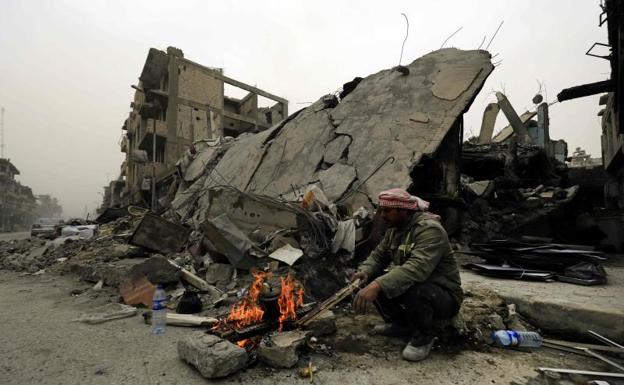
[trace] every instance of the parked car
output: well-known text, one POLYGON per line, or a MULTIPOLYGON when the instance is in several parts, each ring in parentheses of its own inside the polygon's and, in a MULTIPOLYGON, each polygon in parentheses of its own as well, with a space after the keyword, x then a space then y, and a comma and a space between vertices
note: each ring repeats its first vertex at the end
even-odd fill
POLYGON ((31 228, 31 236, 36 237, 47 238, 52 239, 58 236, 59 230, 60 229, 59 225, 63 225, 64 221, 59 218, 39 218, 33 224, 31 228))

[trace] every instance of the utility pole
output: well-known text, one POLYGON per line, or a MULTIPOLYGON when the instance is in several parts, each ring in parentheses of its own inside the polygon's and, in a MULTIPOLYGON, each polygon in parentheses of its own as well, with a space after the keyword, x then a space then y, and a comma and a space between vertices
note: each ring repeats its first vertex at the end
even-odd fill
POLYGON ((0 158, 4 158, 4 114, 5 110, 4 107, 0 107, 0 158))
POLYGON ((151 195, 151 208, 152 212, 156 212, 156 138, 156 124, 153 124, 152 129, 153 129, 152 136, 152 162, 151 195))

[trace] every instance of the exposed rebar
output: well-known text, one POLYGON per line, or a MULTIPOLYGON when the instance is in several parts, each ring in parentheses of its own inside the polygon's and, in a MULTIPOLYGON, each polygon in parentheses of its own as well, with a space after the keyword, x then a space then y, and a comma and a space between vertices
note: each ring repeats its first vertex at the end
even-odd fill
POLYGON ((401 66, 402 58, 404 50, 404 47, 409 35, 409 21, 405 13, 401 13, 401 15, 403 15, 406 21, 406 35, 403 41, 401 51, 400 57, 398 65, 401 66))

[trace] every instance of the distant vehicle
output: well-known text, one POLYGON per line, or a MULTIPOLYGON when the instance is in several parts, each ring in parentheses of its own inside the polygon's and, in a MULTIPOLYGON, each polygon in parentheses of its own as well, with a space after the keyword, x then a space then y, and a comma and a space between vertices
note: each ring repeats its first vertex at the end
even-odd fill
POLYGON ((31 237, 37 237, 53 239, 53 238, 57 237, 60 229, 59 225, 63 225, 64 221, 59 218, 39 218, 33 224, 31 228, 31 237))

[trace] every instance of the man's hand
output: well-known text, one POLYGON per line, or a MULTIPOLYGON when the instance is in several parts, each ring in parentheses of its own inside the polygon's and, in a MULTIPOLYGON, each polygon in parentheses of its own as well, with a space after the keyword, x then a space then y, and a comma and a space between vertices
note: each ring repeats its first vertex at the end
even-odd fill
POLYGON ((368 279, 368 274, 362 271, 357 271, 351 275, 351 282, 355 281, 356 279, 360 279, 360 287, 367 283, 368 279))
POLYGON ((377 299, 378 295, 381 290, 381 286, 375 281, 373 281, 364 288, 359 291, 356 296, 354 300, 353 306, 356 313, 361 314, 365 314, 372 303, 377 299))

